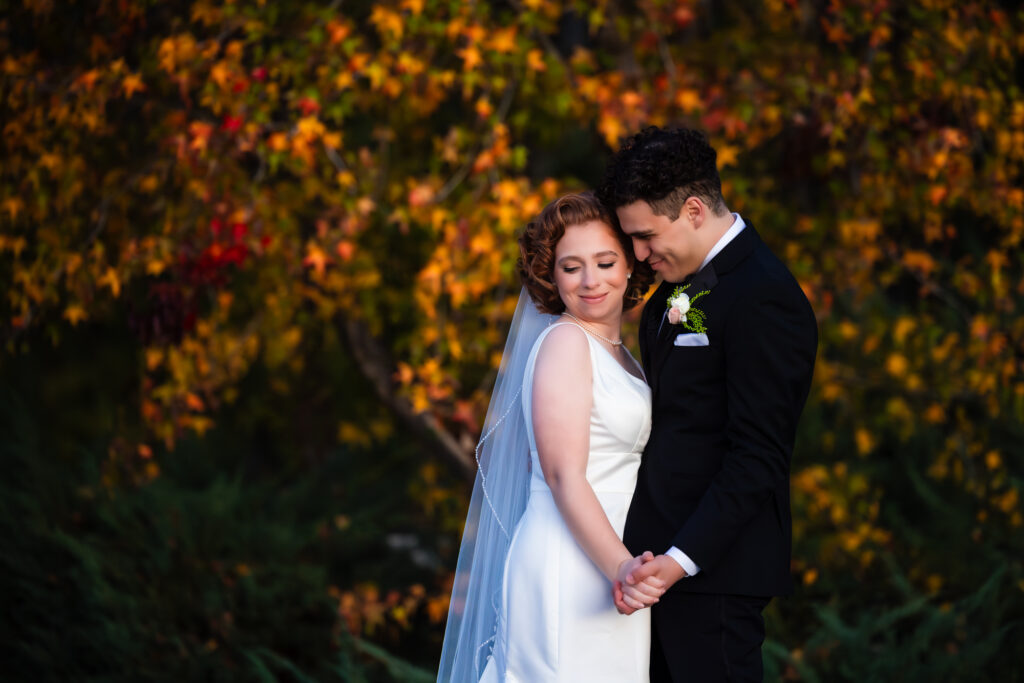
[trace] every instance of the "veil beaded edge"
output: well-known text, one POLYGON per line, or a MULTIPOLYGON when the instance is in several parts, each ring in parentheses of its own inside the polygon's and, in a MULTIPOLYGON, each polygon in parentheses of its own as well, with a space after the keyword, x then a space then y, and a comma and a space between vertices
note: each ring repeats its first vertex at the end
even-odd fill
POLYGON ((529 356, 536 340, 557 316, 539 313, 524 287, 520 294, 507 339, 480 440, 475 451, 477 469, 457 564, 437 681, 441 683, 464 683, 478 681, 490 657, 500 673, 505 667, 505 644, 500 636, 503 573, 513 532, 524 510, 529 493, 530 469, 530 448, 521 396, 529 356))

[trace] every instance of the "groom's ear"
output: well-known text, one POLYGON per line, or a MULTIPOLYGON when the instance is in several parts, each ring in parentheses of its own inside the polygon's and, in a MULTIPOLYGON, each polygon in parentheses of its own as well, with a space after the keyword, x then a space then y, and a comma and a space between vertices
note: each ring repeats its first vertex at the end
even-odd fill
POLYGON ((700 228, 707 215, 707 208, 701 200, 695 196, 691 196, 686 199, 683 205, 681 213, 693 226, 696 229, 700 228))

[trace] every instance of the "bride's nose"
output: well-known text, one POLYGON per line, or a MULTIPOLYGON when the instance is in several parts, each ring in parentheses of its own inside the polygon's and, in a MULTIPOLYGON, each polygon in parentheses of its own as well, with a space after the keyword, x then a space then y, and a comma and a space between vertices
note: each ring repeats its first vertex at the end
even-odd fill
POLYGON ((583 277, 582 286, 588 289, 597 285, 598 281, 596 269, 588 268, 583 268, 583 277))

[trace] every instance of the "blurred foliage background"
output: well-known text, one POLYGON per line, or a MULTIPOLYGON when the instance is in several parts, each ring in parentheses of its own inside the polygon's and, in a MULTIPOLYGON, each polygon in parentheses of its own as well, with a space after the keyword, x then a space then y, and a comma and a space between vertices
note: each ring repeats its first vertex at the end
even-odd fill
POLYGON ((1024 14, 1012 2, 852 0, 336 1, 0 0, 0 284, 0 428, 4 678, 10 680, 433 680, 477 437, 518 289, 513 269, 516 230, 558 193, 593 186, 620 139, 647 124, 701 126, 717 147, 727 203, 750 220, 799 279, 818 314, 821 338, 815 381, 793 458, 796 595, 770 605, 765 660, 769 680, 1024 680, 1024 665, 1014 650, 1024 627, 1024 585, 1021 486, 1024 473, 1024 14))

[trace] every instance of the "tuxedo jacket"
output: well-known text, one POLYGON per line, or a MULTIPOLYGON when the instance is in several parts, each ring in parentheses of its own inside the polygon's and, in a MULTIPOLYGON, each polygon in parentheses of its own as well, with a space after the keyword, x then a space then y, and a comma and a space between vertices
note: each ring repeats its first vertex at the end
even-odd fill
POLYGON ((678 283, 662 283, 646 304, 640 322, 639 338, 644 369, 653 394, 652 429, 642 460, 624 534, 625 544, 635 555, 647 550, 662 554, 674 544, 700 567, 699 574, 679 580, 671 591, 761 596, 782 595, 792 592, 791 557, 790 463, 798 419, 808 396, 817 346, 817 323, 810 305, 794 277, 764 244, 750 223, 700 271, 689 279, 688 295, 709 291, 693 305, 704 312, 707 343, 691 334, 684 326, 668 323, 666 302, 678 283))

